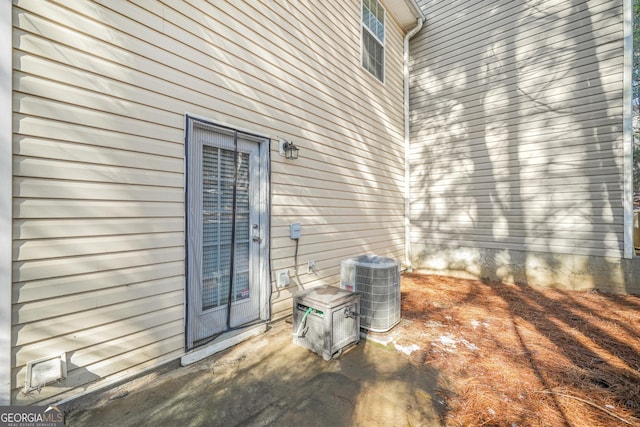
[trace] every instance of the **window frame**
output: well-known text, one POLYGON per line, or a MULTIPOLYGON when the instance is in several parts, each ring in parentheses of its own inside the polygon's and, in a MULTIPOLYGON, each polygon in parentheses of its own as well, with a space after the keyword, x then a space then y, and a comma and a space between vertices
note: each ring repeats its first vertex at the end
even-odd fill
POLYGON ((370 2, 375 2, 376 9, 382 9, 382 22, 378 21, 382 27, 382 41, 367 24, 365 21, 365 0, 361 0, 360 9, 361 14, 360 19, 360 31, 361 59, 360 63, 361 67, 383 84, 385 83, 386 67, 386 31, 387 13, 385 8, 379 0, 367 0, 370 2), (382 52, 381 59, 381 74, 379 77, 375 71, 375 65, 372 71, 365 63, 365 58, 372 62, 376 60, 369 55, 365 46, 365 32, 372 38, 373 42, 378 44, 380 47, 382 52))

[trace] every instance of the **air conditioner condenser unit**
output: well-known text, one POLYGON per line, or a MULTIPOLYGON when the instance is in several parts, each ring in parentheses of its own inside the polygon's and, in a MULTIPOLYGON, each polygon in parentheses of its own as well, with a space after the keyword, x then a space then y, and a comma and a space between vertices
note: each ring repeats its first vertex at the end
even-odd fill
POLYGON ((400 322, 401 314, 400 265, 396 260, 374 255, 362 255, 350 259, 346 259, 341 262, 341 288, 358 293, 361 305, 361 327, 374 332, 386 332, 400 322))

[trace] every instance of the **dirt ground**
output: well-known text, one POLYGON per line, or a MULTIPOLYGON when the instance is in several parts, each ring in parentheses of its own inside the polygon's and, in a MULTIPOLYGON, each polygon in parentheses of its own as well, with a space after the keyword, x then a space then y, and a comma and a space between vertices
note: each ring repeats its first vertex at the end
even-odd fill
POLYGON ((593 292, 564 291, 413 274, 402 277, 402 315, 405 320, 395 331, 397 346, 405 352, 413 363, 433 367, 438 373, 438 388, 445 396, 447 409, 443 422, 451 426, 605 426, 640 425, 640 297, 604 294, 593 292))

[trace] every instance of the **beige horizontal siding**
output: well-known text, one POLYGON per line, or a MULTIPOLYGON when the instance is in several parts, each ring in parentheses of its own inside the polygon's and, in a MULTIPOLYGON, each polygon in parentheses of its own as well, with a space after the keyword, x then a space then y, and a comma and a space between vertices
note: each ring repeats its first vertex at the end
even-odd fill
MULTIPOLYGON (((182 350, 176 350, 184 340, 182 334, 167 337, 166 327, 160 326, 145 331, 137 336, 116 340, 111 340, 108 347, 111 351, 118 348, 124 352, 113 356, 104 352, 93 357, 83 357, 82 352, 77 352, 80 356, 75 357, 76 353, 72 354, 69 364, 73 367, 76 363, 85 363, 93 359, 105 356, 112 356, 105 360, 103 359, 96 363, 84 365, 80 368, 69 370, 66 380, 54 386, 46 387, 38 393, 34 391, 26 395, 16 390, 12 398, 20 404, 28 404, 36 399, 41 400, 57 399, 60 395, 68 397, 74 396, 77 389, 100 380, 105 384, 113 384, 118 382, 119 378, 126 375, 130 376, 180 357, 182 350), (143 339, 147 340, 153 336, 153 340, 150 344, 142 345, 143 339), (129 345, 133 341, 133 347, 129 345)), ((21 370, 12 374, 12 381, 24 382, 25 371, 21 370)))
MULTIPOLYGON (((568 3, 551 0, 538 1, 537 7, 528 7, 524 5, 513 5, 500 0, 472 5, 461 3, 442 4, 443 8, 432 8, 429 1, 421 1, 423 6, 427 4, 429 9, 427 16, 432 37, 416 40, 416 46, 435 41, 441 42, 458 38, 468 34, 472 36, 463 48, 485 43, 489 40, 493 43, 502 43, 501 38, 490 39, 477 37, 499 28, 504 39, 511 37, 522 39, 545 35, 556 35, 562 38, 566 33, 573 37, 575 33, 585 34, 589 32, 586 25, 596 28, 601 27, 602 18, 607 18, 621 13, 620 4, 614 5, 608 0, 599 0, 568 3), (476 19, 483 14, 491 19, 476 19)), ((443 45, 443 50, 450 51, 450 45, 443 45)))
MULTIPOLYGON (((596 125, 603 124, 598 128, 603 128, 604 133, 615 131, 615 126, 621 119, 622 113, 621 108, 599 108, 598 104, 581 104, 569 111, 526 114, 518 114, 513 112, 507 116, 493 113, 490 109, 485 117, 479 115, 471 116, 463 129, 461 122, 455 118, 461 115, 462 111, 453 111, 451 116, 444 121, 440 120, 424 120, 425 117, 414 117, 415 121, 437 128, 442 131, 437 135, 430 134, 433 139, 439 137, 442 144, 444 136, 449 140, 457 137, 462 130, 472 139, 476 136, 481 138, 497 129, 502 132, 521 133, 525 136, 529 133, 536 135, 537 128, 544 128, 540 133, 560 133, 581 132, 585 138, 590 137, 589 133, 585 133, 583 129, 576 130, 575 123, 597 121, 596 125), (613 127, 607 129, 606 125, 613 127), (605 121, 601 119, 610 119, 605 121)), ((429 133, 428 128, 423 128, 416 133, 422 135, 429 133)), ((419 150, 414 147, 411 152, 419 150)), ((447 112, 451 109, 447 108, 443 111, 447 112)))
MULTIPOLYGON (((70 336, 81 331, 88 333, 92 330, 101 327, 108 329, 121 324, 119 322, 129 322, 133 325, 139 324, 131 321, 130 314, 132 310, 137 310, 137 318, 143 319, 148 313, 164 311, 167 315, 162 323, 178 319, 177 314, 178 309, 173 307, 182 307, 181 291, 164 294, 160 294, 148 300, 149 304, 141 304, 141 300, 133 300, 112 306, 101 307, 95 310, 80 312, 56 319, 55 328, 51 330, 48 320, 42 320, 14 327, 13 333, 20 345, 33 344, 38 345, 38 343, 54 337, 63 336, 70 336)), ((141 319, 141 328, 147 327, 141 319)), ((110 333, 119 333, 115 327, 110 333)), ((96 338, 101 339, 100 333, 96 338)), ((109 340, 111 335, 106 334, 109 340)), ((57 353, 53 350, 52 354, 57 353)))
MULTIPOLYGON (((102 164, 114 164, 124 166, 156 166, 157 170, 180 171, 184 168, 180 163, 176 163, 176 159, 181 159, 185 153, 183 145, 174 141, 163 140, 164 134, 160 133, 158 139, 146 137, 138 134, 127 133, 125 126, 120 133, 117 128, 105 129, 95 126, 105 126, 108 122, 101 122, 92 127, 89 123, 72 123, 60 120, 51 120, 44 117, 30 116, 14 113, 13 129, 20 129, 20 134, 14 136, 14 149, 16 154, 31 156, 41 153, 41 148, 45 140, 47 149, 51 152, 51 158, 68 158, 71 154, 78 157, 81 161, 89 159, 102 164), (138 159, 139 153, 144 153, 148 163, 141 165, 138 159)), ((170 131, 170 137, 179 138, 181 133, 170 131)), ((73 116, 75 121, 82 118, 73 116)))
MULTIPOLYGON (((285 180, 284 183, 291 183, 294 179, 296 183, 306 179, 310 188, 329 188, 322 184, 325 182, 327 186, 338 185, 337 191, 350 191, 361 191, 366 193, 375 192, 387 192, 391 194, 400 190, 399 183, 399 175, 390 173, 386 171, 382 173, 378 172, 381 164, 375 166, 352 169, 342 168, 338 168, 334 166, 328 165, 324 170, 311 167, 305 167, 302 165, 275 164, 271 171, 274 175, 272 183, 279 184, 278 179, 285 180)), ((309 161, 312 166, 322 166, 309 161)))
MULTIPOLYGON (((571 165, 575 165, 577 160, 568 156, 575 156, 579 158, 586 155, 598 153, 602 150, 609 150, 619 147, 620 141, 619 133, 600 134, 596 136, 579 137, 582 133, 570 130, 566 132, 553 132, 549 133, 543 132, 536 134, 532 131, 530 135, 521 136, 522 145, 506 147, 498 154, 494 154, 492 158, 475 156, 485 150, 482 138, 476 138, 470 141, 467 145, 460 147, 440 142, 433 138, 423 138, 422 140, 428 142, 432 151, 443 151, 459 154, 459 158, 454 161, 439 157, 433 160, 434 164, 448 163, 452 166, 463 166, 473 159, 476 167, 489 167, 503 166, 514 153, 519 153, 535 165, 539 162, 546 164, 549 158, 562 155, 566 158, 565 162, 571 165), (544 140, 540 141, 542 135, 544 140)), ((413 151, 416 157, 420 154, 429 153, 425 149, 413 151)), ((617 159, 605 159, 609 162, 617 159)))
MULTIPOLYGON (((482 65, 486 67, 495 67, 505 63, 499 59, 501 54, 510 54, 514 56, 507 61, 518 61, 521 69, 530 71, 535 69, 529 59, 534 56, 542 63, 558 62, 568 58, 578 59, 582 57, 586 59, 589 51, 596 55, 592 59, 602 59, 602 53, 611 49, 615 43, 615 28, 621 18, 621 8, 612 13, 610 9, 601 14, 594 11, 587 11, 539 26, 533 25, 533 29, 528 30, 526 25, 517 22, 517 30, 509 26, 507 30, 498 22, 473 30, 465 26, 465 30, 457 34, 441 33, 438 37, 430 38, 422 45, 416 42, 416 48, 431 48, 434 56, 446 56, 436 65, 436 70, 447 70, 447 66, 464 64, 480 49, 490 46, 493 50, 484 52, 482 57, 485 61, 482 65), (489 31, 500 31, 500 39, 490 39, 482 37, 489 31), (591 41, 594 35, 599 39, 598 46, 594 47, 583 43, 591 41), (539 50, 540 40, 544 40, 545 46, 553 46, 554 50, 539 50), (593 19, 592 23, 579 21, 580 16, 589 16, 593 19), (459 46, 458 50, 451 52, 451 46, 459 46), (567 46, 567 41, 574 44, 567 46)), ((468 72, 473 74, 482 70, 479 63, 469 64, 468 72)), ((416 60, 416 65, 420 65, 420 60, 416 60)))
MULTIPOLYGON (((528 78, 519 73, 517 78, 511 78, 500 81, 500 86, 496 88, 496 82, 492 82, 491 86, 482 90, 459 91, 450 86, 444 96, 455 96, 458 102, 466 105, 470 103, 474 108, 464 110, 467 114, 472 115, 480 113, 482 108, 490 108, 497 109, 493 114, 499 114, 502 108, 506 108, 515 103, 522 104, 520 114, 525 114, 533 108, 540 110, 551 106, 555 109, 562 110, 572 107, 574 102, 583 102, 587 104, 599 103, 608 98, 602 94, 615 91, 619 91, 622 86, 622 81, 617 74, 600 79, 599 73, 577 77, 573 76, 551 76, 541 73, 533 74, 528 78), (479 93, 485 97, 484 103, 473 103, 479 93), (513 91, 513 98, 504 98, 504 93, 513 91), (547 86, 545 91, 540 92, 541 83, 547 86)), ((615 72, 622 56, 618 56, 604 60, 599 64, 604 72, 615 72)), ((420 105, 430 96, 425 92, 422 97, 417 97, 412 100, 412 106, 420 105)), ((593 63, 582 66, 572 66, 574 72, 593 69, 593 63)), ((421 113, 416 111, 417 116, 421 113)))
POLYGON ((55 161, 48 159, 41 159, 29 158, 14 156, 13 170, 16 176, 26 176, 57 180, 81 180, 89 182, 94 182, 143 185, 155 186, 160 182, 169 187, 181 188, 183 174, 179 173, 172 173, 127 167, 104 166, 95 164, 89 165, 74 161, 55 161))
POLYGON ((13 302, 23 304, 31 301, 46 300, 56 297, 60 297, 105 289, 114 288, 125 285, 152 281, 170 277, 181 277, 184 272, 184 264, 181 260, 119 269, 114 271, 105 271, 69 276, 47 278, 25 282, 20 285, 20 292, 13 295, 13 302))
MULTIPOLYGON (((33 162, 43 150, 47 150, 48 156, 47 161, 56 160, 70 162, 77 162, 84 166, 90 163, 92 168, 97 168, 108 171, 107 166, 116 166, 118 171, 128 171, 123 168, 135 168, 139 174, 143 171, 164 172, 163 177, 175 180, 175 174, 182 177, 183 169, 174 159, 165 156, 153 155, 147 152, 145 156, 146 162, 141 165, 139 159, 141 153, 134 151, 124 151, 124 149, 86 145, 79 145, 75 142, 57 141, 50 136, 50 140, 39 137, 24 137, 17 139, 16 144, 15 155, 21 155, 33 162)), ((14 168, 22 166, 14 158, 14 168)), ((139 147, 131 147, 131 140, 127 145, 128 150, 139 147)))
MULTIPOLYGON (((536 235, 542 235, 546 233, 559 233, 563 235, 574 232, 580 233, 589 232, 606 232, 611 230, 610 226, 594 225, 585 220, 582 216, 577 215, 573 217, 569 216, 562 217, 568 222, 560 229, 554 229, 553 224, 541 223, 539 227, 536 231, 536 235)), ((424 234, 423 227, 435 227, 441 232, 454 233, 469 226, 469 217, 459 214, 446 223, 429 224, 432 221, 426 220, 416 223, 419 227, 417 234, 422 238, 428 237, 424 234)), ((493 229, 494 225, 498 230, 505 228, 488 220, 486 221, 478 221, 476 224, 480 234, 486 233, 493 229)), ((524 222, 519 218, 514 218, 509 224, 509 229, 526 231, 528 226, 528 222, 524 222)), ((612 229, 617 232, 622 230, 622 226, 617 226, 612 229)))
POLYGON ((599 0, 570 3, 554 0, 544 0, 535 8, 502 0, 487 2, 435 2, 424 0, 419 2, 427 18, 425 28, 411 42, 411 156, 412 162, 411 191, 412 244, 416 254, 431 245, 604 256, 620 256, 623 229, 622 186, 622 6, 620 1, 599 0))
MULTIPOLYGON (((164 295, 160 294, 145 300, 131 300, 127 302, 90 310, 75 314, 26 324, 13 331, 18 340, 18 350, 12 376, 16 384, 24 384, 24 377, 26 373, 25 362, 41 354, 54 355, 63 351, 67 351, 69 375, 68 379, 58 386, 44 388, 42 394, 38 395, 39 399, 46 398, 87 382, 107 377, 141 363, 145 363, 165 357, 168 353, 179 354, 184 343, 181 326, 182 324, 183 298, 181 289, 164 295), (172 322, 171 333, 163 336, 157 332, 172 322), (138 314, 133 322, 129 316, 133 308, 138 314), (158 314, 152 317, 146 313, 153 312, 158 314), (85 360, 90 364, 82 364, 85 360)), ((17 402, 25 403, 33 400, 33 395, 16 395, 17 402)))
MULTIPOLYGON (((107 27, 78 15, 73 15, 80 46, 98 56, 104 55, 111 61, 126 62, 128 58, 145 61, 136 55, 142 55, 150 59, 147 66, 154 68, 154 76, 167 82, 178 82, 187 89, 211 87, 201 93, 202 104, 209 104, 217 99, 223 99, 227 108, 237 107, 239 112, 246 111, 250 107, 245 100, 260 100, 258 96, 268 96, 276 98, 267 103, 261 102, 269 109, 298 108, 289 114, 308 110, 319 94, 333 88, 331 106, 352 107, 362 110, 366 106, 365 97, 352 95, 350 99, 341 95, 356 93, 356 89, 371 92, 365 85, 344 87, 350 80, 331 79, 334 73, 328 72, 321 77, 320 86, 308 86, 316 82, 304 79, 305 73, 317 76, 317 71, 301 59, 280 48, 282 44, 293 40, 281 36, 281 45, 275 40, 267 40, 257 31, 256 27, 243 24, 241 19, 229 14, 242 12, 227 4, 212 6, 200 4, 207 16, 185 3, 169 3, 180 12, 167 7, 163 8, 164 19, 183 24, 181 28, 168 21, 163 22, 164 32, 172 35, 162 37, 148 26, 147 19, 159 19, 146 13, 136 6, 121 4, 123 15, 109 14, 111 27, 107 27), (252 51, 250 57, 262 60, 257 64, 238 54, 237 37, 217 37, 215 45, 209 44, 216 34, 211 27, 221 33, 241 34, 256 45, 243 46, 241 50, 252 51), (299 83, 283 91, 276 82, 264 85, 265 71, 270 75, 280 73, 299 83), (204 64, 209 64, 213 56, 219 63, 215 73, 204 64), (116 46, 106 46, 108 41, 117 41, 124 40, 116 46), (293 66, 296 74, 282 68, 287 64, 293 66), (195 18, 208 28, 193 26, 195 18), (135 18, 144 19, 145 25, 136 25, 135 18), (228 84, 234 80, 237 84, 231 88, 228 84), (114 53, 121 51, 122 58, 118 58, 114 53), (185 61, 191 66, 185 70, 185 61), (126 38, 129 34, 137 39, 126 38), (237 81, 240 74, 242 81, 237 81)), ((85 13, 91 13, 93 9, 106 14, 110 11, 94 4, 74 4, 73 7, 85 13)), ((382 123, 372 120, 368 121, 372 129, 380 128, 382 123)), ((339 69, 328 60, 320 64, 334 70, 339 69)), ((60 31, 60 27, 53 27, 50 32, 53 39, 60 31)), ((62 13, 56 8, 55 18, 72 12, 62 13)), ((323 118, 326 114, 322 113, 311 116, 317 119, 323 118)), ((340 121, 340 114, 333 118, 332 125, 340 121)), ((39 22, 40 35, 45 22, 39 22)), ((173 93, 163 89, 161 94, 173 93)), ((43 14, 47 11, 41 7, 39 11, 43 14)), ((380 116, 387 113, 379 111, 380 116)), ((31 28, 25 23, 25 29, 31 28)))
POLYGON ((51 258, 52 253, 61 258, 98 254, 119 253, 156 248, 174 247, 182 245, 183 239, 183 232, 174 233, 154 233, 124 236, 120 235, 93 237, 84 237, 38 240, 24 241, 13 246, 14 260, 19 261, 33 260, 51 258))
MULTIPOLYGON (((20 396, 27 361, 67 351, 70 359, 69 378, 63 383, 45 388, 35 400, 46 400, 97 380, 110 381, 180 355, 184 348, 184 114, 188 113, 271 136, 271 264, 274 269, 294 269, 294 242, 288 236, 289 223, 302 222, 298 266, 314 259, 318 272, 299 277, 306 287, 338 282, 341 259, 367 252, 403 258, 403 188, 404 184, 402 30, 391 20, 386 20, 385 83, 380 83, 360 67, 360 1, 284 2, 124 1, 90 1, 82 2, 19 0, 13 4, 14 41, 13 107, 14 223, 13 268, 14 398, 17 403, 33 403, 34 396, 20 396), (277 140, 281 137, 294 141, 301 151, 298 161, 284 161, 277 153, 277 140)), ((274 313, 290 305, 293 288, 274 294, 274 313)))
POLYGON ((181 202, 183 198, 183 190, 176 188, 162 187, 158 181, 156 185, 138 185, 65 181, 37 178, 15 177, 14 182, 14 194, 26 198, 54 198, 58 199, 107 200, 129 201, 133 200, 148 201, 158 201, 181 202))
MULTIPOLYGON (((110 356, 109 352, 118 351, 122 352, 128 348, 138 348, 148 343, 149 337, 136 331, 125 322, 119 322, 118 326, 131 333, 123 335, 113 333, 114 325, 94 328, 105 338, 110 337, 114 340, 121 340, 120 343, 126 343, 119 337, 124 336, 128 339, 138 340, 137 346, 133 346, 129 342, 127 346, 122 345, 118 350, 116 346, 102 346, 102 354, 99 353, 100 349, 95 344, 95 340, 88 333, 81 331, 76 332, 73 338, 74 346, 71 350, 74 352, 73 363, 84 366, 106 359, 110 356)), ((140 317, 140 322, 147 325, 148 329, 153 329, 156 337, 168 338, 179 336, 184 328, 182 322, 176 322, 164 323, 159 313, 152 313, 140 317)), ((38 342, 38 346, 49 349, 69 347, 66 341, 69 337, 62 336, 38 342)), ((26 348, 16 355, 17 363, 21 365, 32 358, 42 350, 35 345, 26 348)))
POLYGON ((183 248, 177 247, 175 248, 157 248, 135 251, 94 255, 88 255, 76 258, 51 258, 39 260, 15 261, 13 271, 15 281, 22 282, 68 275, 91 273, 97 271, 104 271, 137 266, 179 261, 183 260, 184 256, 183 248))
POLYGON ((165 233, 182 231, 183 223, 180 219, 171 217, 167 218, 162 217, 158 218, 136 218, 92 220, 80 219, 59 219, 27 220, 15 220, 13 228, 13 235, 16 239, 25 240, 47 238, 64 238, 105 235, 111 235, 115 229, 121 235, 148 233, 165 233), (95 226, 100 223, 100 227, 95 226))
POLYGON ((146 298, 172 291, 181 290, 180 281, 170 277, 148 282, 127 285, 122 287, 91 292, 79 299, 77 294, 36 302, 31 302, 24 304, 15 304, 13 313, 14 323, 27 323, 41 319, 67 315, 80 311, 109 306, 127 301, 146 298))
POLYGON ((13 210, 15 218, 95 218, 132 217, 178 217, 184 214, 184 207, 182 203, 174 202, 136 201, 131 202, 118 200, 112 201, 92 200, 36 199, 14 198, 13 210))

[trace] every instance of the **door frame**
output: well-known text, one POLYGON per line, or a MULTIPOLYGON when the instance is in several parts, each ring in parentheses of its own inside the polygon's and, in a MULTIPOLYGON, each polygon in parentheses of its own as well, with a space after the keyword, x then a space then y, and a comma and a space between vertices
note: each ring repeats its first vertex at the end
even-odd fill
MULTIPOLYGON (((259 294, 259 319, 255 322, 226 330, 222 334, 258 323, 269 322, 271 314, 270 243, 270 154, 271 139, 269 135, 217 121, 193 113, 185 113, 184 126, 184 194, 185 216, 184 220, 185 234, 184 238, 185 260, 185 289, 184 309, 185 351, 190 351, 196 347, 190 322, 193 308, 189 303, 190 298, 189 291, 190 266, 189 239, 189 209, 188 202, 190 159, 189 153, 190 145, 190 122, 199 122, 204 124, 240 132, 263 140, 258 143, 259 169, 258 177, 259 193, 257 206, 260 229, 259 256, 256 264, 259 294)), ((198 346, 202 345, 198 341, 198 346)))

